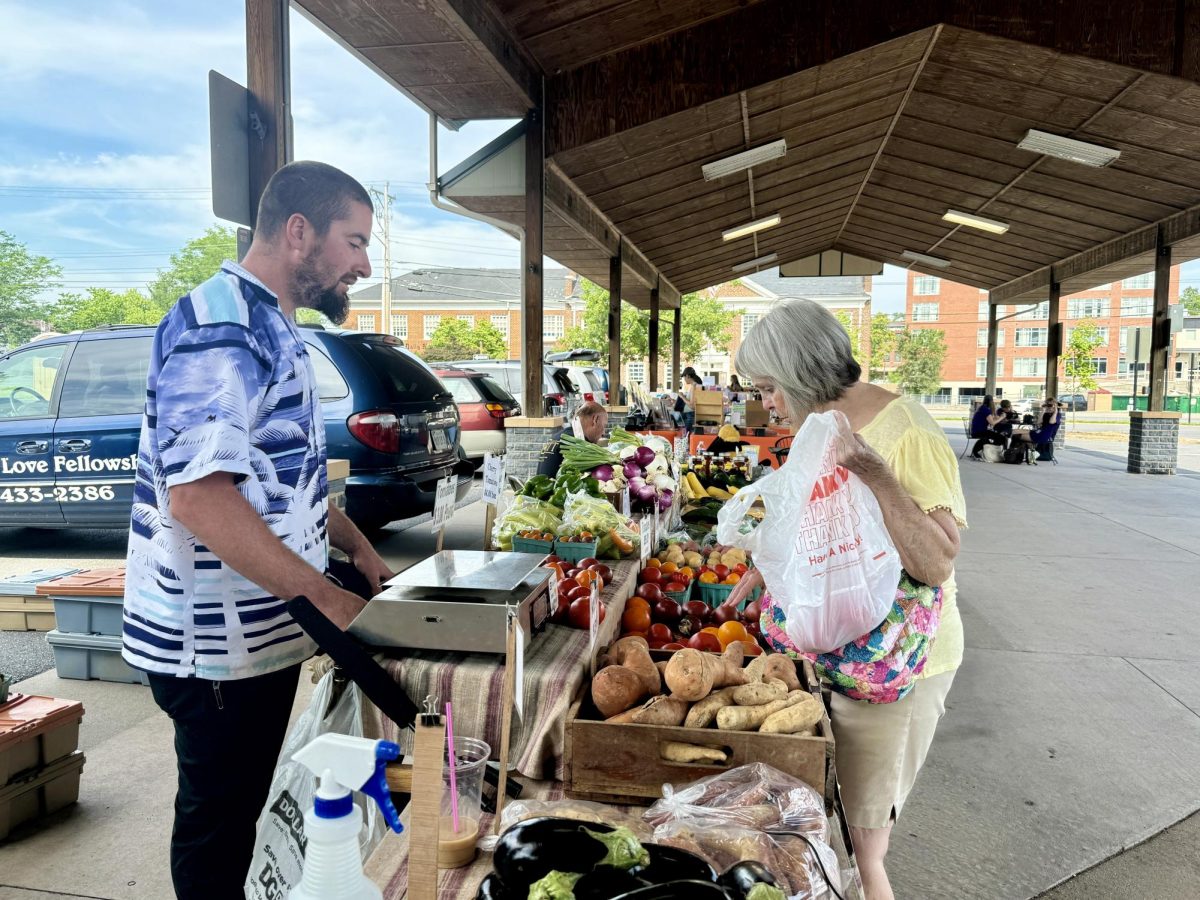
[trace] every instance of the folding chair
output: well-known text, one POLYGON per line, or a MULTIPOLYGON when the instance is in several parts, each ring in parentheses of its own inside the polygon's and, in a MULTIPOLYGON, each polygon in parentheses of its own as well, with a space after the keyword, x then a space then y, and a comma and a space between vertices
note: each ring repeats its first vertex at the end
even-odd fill
POLYGON ((794 439, 794 435, 788 435, 780 438, 775 442, 770 451, 778 460, 781 465, 786 462, 790 448, 794 439))
POLYGON ((962 452, 959 457, 961 460, 968 452, 972 445, 971 421, 970 417, 964 416, 962 420, 964 432, 966 437, 966 444, 962 452))

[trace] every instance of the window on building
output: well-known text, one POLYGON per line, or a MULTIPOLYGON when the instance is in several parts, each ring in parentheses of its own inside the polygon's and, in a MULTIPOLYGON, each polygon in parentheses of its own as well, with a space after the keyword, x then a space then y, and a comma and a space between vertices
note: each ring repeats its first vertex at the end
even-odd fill
POLYGON ((1121 313, 1121 317, 1151 317, 1153 309, 1153 298, 1149 297, 1122 297, 1120 307, 1121 313))
POLYGON ((1023 307, 1021 312, 1017 314, 1016 318, 1026 320, 1040 320, 1048 318, 1049 308, 1049 301, 1043 301, 1035 305, 1028 307, 1023 307))
POLYGON ((1025 357, 1013 359, 1013 377, 1044 377, 1046 360, 1043 358, 1032 358, 1025 357))
MULTIPOLYGON (((986 378, 987 372, 987 360, 985 356, 984 358, 977 358, 977 369, 976 374, 978 378, 986 378)), ((996 373, 997 377, 1004 377, 1004 360, 1001 358, 997 358, 996 363, 997 369, 996 373)))
POLYGON ((646 375, 646 363, 643 361, 632 361, 627 364, 626 373, 630 383, 635 383, 640 384, 645 383, 646 375))
POLYGON ((1110 298, 1081 298, 1068 300, 1068 318, 1074 319, 1089 318, 1108 318, 1110 314, 1110 298))
POLYGON ((757 323, 761 317, 760 314, 752 313, 743 313, 741 325, 741 335, 743 339, 747 336, 750 331, 757 323))
POLYGON ((423 316, 423 337, 426 341, 430 340, 442 320, 440 315, 431 315, 427 314, 423 316))
POLYGON ((919 275, 914 278, 914 295, 919 296, 925 296, 938 295, 940 292, 940 279, 933 276, 919 275))
MULTIPOLYGON (((1132 375, 1133 368, 1125 357, 1120 357, 1118 361, 1118 376, 1127 376, 1132 375)), ((1148 372, 1148 364, 1143 362, 1136 365, 1136 368, 1139 374, 1148 372)))
POLYGON ((979 321, 987 321, 989 316, 988 311, 989 303, 985 300, 979 302, 978 307, 978 317, 979 321))
POLYGON ((562 315, 547 315, 543 317, 544 333, 544 338, 549 342, 556 341, 562 338, 565 334, 564 327, 564 319, 562 315))
POLYGON ((669 390, 674 389, 674 385, 672 379, 673 374, 671 365, 667 364, 664 368, 664 374, 662 387, 669 390))
MULTIPOLYGON (((977 347, 987 347, 987 341, 988 329, 977 329, 977 347)), ((1001 328, 997 330, 997 347, 1005 347, 1005 330, 1001 328)))
POLYGON ((372 333, 375 329, 375 316, 372 314, 360 314, 356 316, 356 330, 363 333, 372 333))
MULTIPOLYGON (((1107 326, 1097 326, 1095 328, 1099 342, 1096 346, 1103 347, 1108 347, 1109 329, 1107 326)), ((1072 339, 1073 334, 1076 329, 1073 327, 1066 328, 1065 339, 1066 343, 1069 345, 1072 339)))
POLYGON ((471 326, 473 329, 475 322, 475 317, 470 314, 457 314, 456 317, 459 321, 464 322, 471 326))
POLYGON ((1093 371, 1095 375, 1104 376, 1108 374, 1108 361, 1107 357, 1098 357, 1091 359, 1093 371))
POLYGON ((408 337, 408 319, 407 315, 393 315, 391 317, 391 334, 395 337, 406 340, 408 337))
POLYGON ((506 343, 510 340, 510 318, 508 314, 502 315, 490 315, 490 322, 502 335, 506 343))
POLYGON ((1122 286, 1127 289, 1152 289, 1154 285, 1154 273, 1151 272, 1129 278, 1123 280, 1122 286))
POLYGON ((1032 328, 1019 328, 1015 329, 1015 346, 1020 347, 1043 347, 1047 346, 1048 334, 1048 329, 1043 327, 1036 327, 1032 328))
POLYGON ((939 303, 918 303, 913 305, 913 322, 933 322, 938 321, 939 313, 939 303))

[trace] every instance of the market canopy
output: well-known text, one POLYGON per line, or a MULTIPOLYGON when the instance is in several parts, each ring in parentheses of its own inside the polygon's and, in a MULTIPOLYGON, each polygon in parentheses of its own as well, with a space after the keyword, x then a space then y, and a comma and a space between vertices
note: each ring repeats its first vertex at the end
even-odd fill
MULTIPOLYGON (((563 0, 301 0, 303 11, 401 90, 449 124, 466 119, 523 117, 541 101, 545 119, 546 188, 545 253, 604 285, 608 279, 604 261, 619 243, 630 278, 623 278, 626 296, 641 305, 657 283, 662 301, 736 277, 735 266, 775 254, 769 266, 832 249, 929 272, 992 291, 993 302, 1044 298, 1053 279, 1066 293, 1152 269, 1160 230, 1178 261, 1200 255, 1200 88, 1200 15, 1184 0, 1062 4, 935 2, 904 4, 778 0, 680 0, 670 3, 563 0), (1098 169, 1016 147, 1031 128, 1120 151, 1117 161, 1098 169), (709 182, 700 167, 782 139, 787 153, 709 182), (951 209, 1008 224, 1004 234, 987 233, 942 220, 951 209), (722 232, 777 214, 780 224, 747 237, 723 241, 722 232), (908 259, 905 250, 950 263, 944 266, 908 259)), ((522 214, 515 195, 459 194, 458 203, 503 218, 522 214)))

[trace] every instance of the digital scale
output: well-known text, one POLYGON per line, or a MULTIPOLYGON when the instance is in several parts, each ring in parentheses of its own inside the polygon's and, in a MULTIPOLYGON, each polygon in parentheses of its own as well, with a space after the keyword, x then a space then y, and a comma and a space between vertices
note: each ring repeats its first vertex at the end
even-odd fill
POLYGON ((541 567, 544 555, 512 552, 445 550, 414 565, 386 583, 383 591, 371 599, 349 627, 348 632, 365 644, 380 648, 403 647, 421 649, 504 654, 506 650, 506 608, 513 607, 529 642, 551 616, 548 582, 551 570, 541 567))

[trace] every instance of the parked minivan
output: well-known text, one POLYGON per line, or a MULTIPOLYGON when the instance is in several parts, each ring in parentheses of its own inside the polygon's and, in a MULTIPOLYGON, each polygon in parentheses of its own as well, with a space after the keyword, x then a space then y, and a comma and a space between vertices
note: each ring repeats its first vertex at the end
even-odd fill
MULTIPOLYGON (((154 326, 110 326, 35 341, 0 357, 0 526, 127 528, 129 523, 154 326)), ((461 455, 458 413, 452 397, 432 371, 391 336, 302 327, 301 331, 315 370, 326 427, 328 457, 351 461, 346 490, 347 514, 362 528, 375 529, 391 521, 432 510, 438 480, 454 474, 460 500, 469 490, 474 467, 461 455)))

